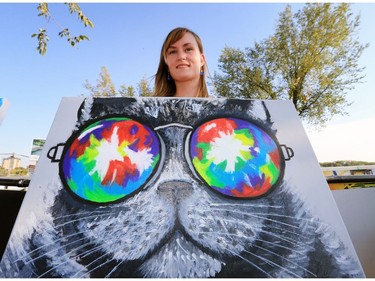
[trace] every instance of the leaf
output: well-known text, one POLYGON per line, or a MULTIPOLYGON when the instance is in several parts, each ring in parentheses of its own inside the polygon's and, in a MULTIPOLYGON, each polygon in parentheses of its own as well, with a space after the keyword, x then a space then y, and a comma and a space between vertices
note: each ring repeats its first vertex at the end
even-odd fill
POLYGON ((65 36, 66 37, 70 37, 70 33, 68 28, 66 28, 57 34, 60 36, 58 37, 62 37, 61 38, 65 36))
MULTIPOLYGON (((47 48, 47 44, 49 40, 46 29, 39 29, 39 33, 34 33, 30 36, 33 38, 37 38, 38 42, 37 51, 42 55, 46 54, 47 48)), ((79 20, 83 23, 85 27, 89 26, 89 27, 93 28, 94 24, 85 16, 80 7, 77 3, 64 3, 68 6, 70 14, 77 13, 79 20)), ((70 32, 68 28, 65 28, 58 33, 59 38, 66 37, 68 43, 73 47, 81 41, 90 39, 85 35, 79 35, 72 38, 70 32)), ((39 3, 37 7, 38 12, 38 16, 43 16, 47 19, 47 25, 52 17, 54 24, 55 22, 60 28, 60 26, 55 18, 53 18, 50 12, 49 7, 47 3, 39 3)))
POLYGON ((37 7, 37 9, 39 12, 38 16, 44 16, 46 19, 49 18, 49 8, 47 3, 40 3, 37 7))
POLYGON ((89 40, 89 38, 87 36, 83 35, 79 35, 79 39, 82 40, 89 40))
POLYGON ((88 19, 87 18, 87 22, 86 20, 88 26, 91 26, 89 27, 94 28, 94 26, 93 22, 88 19))

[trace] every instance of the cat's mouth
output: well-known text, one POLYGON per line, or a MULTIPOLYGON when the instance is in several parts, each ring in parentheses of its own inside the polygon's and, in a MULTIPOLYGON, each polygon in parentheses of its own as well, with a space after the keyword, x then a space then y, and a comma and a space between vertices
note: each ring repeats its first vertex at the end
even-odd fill
POLYGON ((204 249, 204 250, 191 240, 186 238, 187 236, 183 235, 181 231, 177 230, 171 235, 169 240, 164 243, 161 247, 148 256, 141 266, 140 271, 147 277, 156 277, 154 273, 158 273, 158 277, 170 278, 172 277, 176 278, 189 276, 190 277, 213 277, 216 273, 220 272, 224 263, 219 261, 204 249))

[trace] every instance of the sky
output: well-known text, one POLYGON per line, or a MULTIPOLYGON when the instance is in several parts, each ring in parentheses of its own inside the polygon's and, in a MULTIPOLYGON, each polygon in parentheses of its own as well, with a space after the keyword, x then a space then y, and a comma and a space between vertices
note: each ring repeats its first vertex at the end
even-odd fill
MULTIPOLYGON (((37 138, 47 138, 52 123, 62 97, 88 95, 89 93, 83 86, 86 81, 95 86, 102 66, 106 67, 116 87, 121 85, 134 86, 144 77, 152 84, 157 69, 161 46, 168 32, 178 26, 188 27, 197 33, 203 41, 206 59, 211 75, 219 71, 218 63, 221 52, 225 47, 244 49, 250 47, 273 34, 279 14, 286 6, 287 2, 227 3, 117 3, 80 3, 83 13, 94 23, 94 28, 85 28, 80 24, 75 15, 70 15, 65 4, 59 3, 49 4, 54 19, 47 23, 43 17, 38 17, 37 3, 0 3, 0 98, 6 98, 10 103, 6 116, 0 126, 0 160, 14 152, 25 162, 31 153, 32 139, 37 138), (40 28, 47 28, 50 39, 46 55, 42 56, 36 51, 37 40, 30 36, 40 28), (86 34, 91 40, 82 42, 73 48, 57 35, 65 26, 69 28, 72 35, 86 34)), ((362 44, 369 43, 370 47, 365 50, 359 62, 366 76, 363 83, 355 85, 355 89, 348 92, 347 100, 354 103, 346 109, 348 116, 335 116, 324 129, 317 130, 304 124, 307 135, 319 162, 326 162, 338 160, 348 160, 375 161, 375 112, 375 61, 374 57, 375 49, 375 3, 352 4, 352 13, 361 15, 359 39, 362 44)), ((292 8, 294 12, 303 7, 303 3, 293 3, 292 8)))

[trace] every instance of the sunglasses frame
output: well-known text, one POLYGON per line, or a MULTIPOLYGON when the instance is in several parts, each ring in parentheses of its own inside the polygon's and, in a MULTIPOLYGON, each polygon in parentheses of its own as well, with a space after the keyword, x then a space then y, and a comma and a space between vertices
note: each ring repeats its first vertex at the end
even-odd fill
POLYGON ((132 116, 110 114, 96 119, 92 119, 83 125, 70 136, 65 143, 60 143, 50 148, 47 154, 52 163, 59 162, 59 175, 65 189, 77 199, 86 203, 91 203, 97 205, 109 204, 116 203, 129 198, 141 191, 146 189, 155 182, 156 178, 161 172, 164 165, 166 153, 166 146, 162 137, 158 131, 170 127, 179 127, 189 130, 184 133, 183 148, 184 157, 194 177, 200 181, 212 191, 230 199, 243 200, 250 200, 259 198, 265 196, 274 190, 283 180, 285 168, 285 162, 294 157, 294 153, 293 149, 284 144, 280 144, 274 134, 253 120, 239 118, 232 115, 220 116, 216 116, 203 120, 194 126, 186 125, 178 123, 171 123, 164 125, 153 127, 143 120, 139 120, 132 116), (138 123, 155 133, 158 142, 158 146, 160 157, 153 171, 141 185, 132 192, 112 201, 104 202, 97 202, 88 200, 75 193, 70 187, 65 176, 63 167, 66 154, 75 140, 81 136, 82 132, 93 124, 106 120, 115 118, 128 119, 138 123), (220 192, 207 183, 196 169, 193 164, 190 153, 191 142, 191 138, 194 132, 206 123, 214 120, 225 118, 237 119, 243 121, 248 122, 267 134, 275 142, 280 158, 280 173, 276 182, 270 187, 266 193, 255 197, 234 197, 220 192))

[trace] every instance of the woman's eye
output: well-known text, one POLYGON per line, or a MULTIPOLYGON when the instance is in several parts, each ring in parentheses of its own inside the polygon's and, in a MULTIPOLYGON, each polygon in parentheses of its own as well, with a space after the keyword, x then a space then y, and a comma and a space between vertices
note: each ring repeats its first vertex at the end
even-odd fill
POLYGON ((262 129, 247 121, 234 118, 219 118, 205 123, 194 130, 190 140, 190 157, 193 166, 198 175, 206 182, 209 187, 224 195, 237 198, 254 198, 265 194, 271 190, 279 181, 282 176, 283 168, 282 155, 276 142, 262 129))
POLYGON ((176 53, 176 50, 171 50, 166 53, 169 55, 171 55, 176 53))
POLYGON ((100 120, 83 129, 78 136, 73 141, 64 154, 62 165, 63 174, 62 179, 65 185, 69 190, 82 199, 97 203, 105 203, 112 202, 127 197, 144 186, 156 169, 159 163, 160 157, 160 142, 155 132, 148 127, 138 122, 128 118, 123 117, 100 120))

